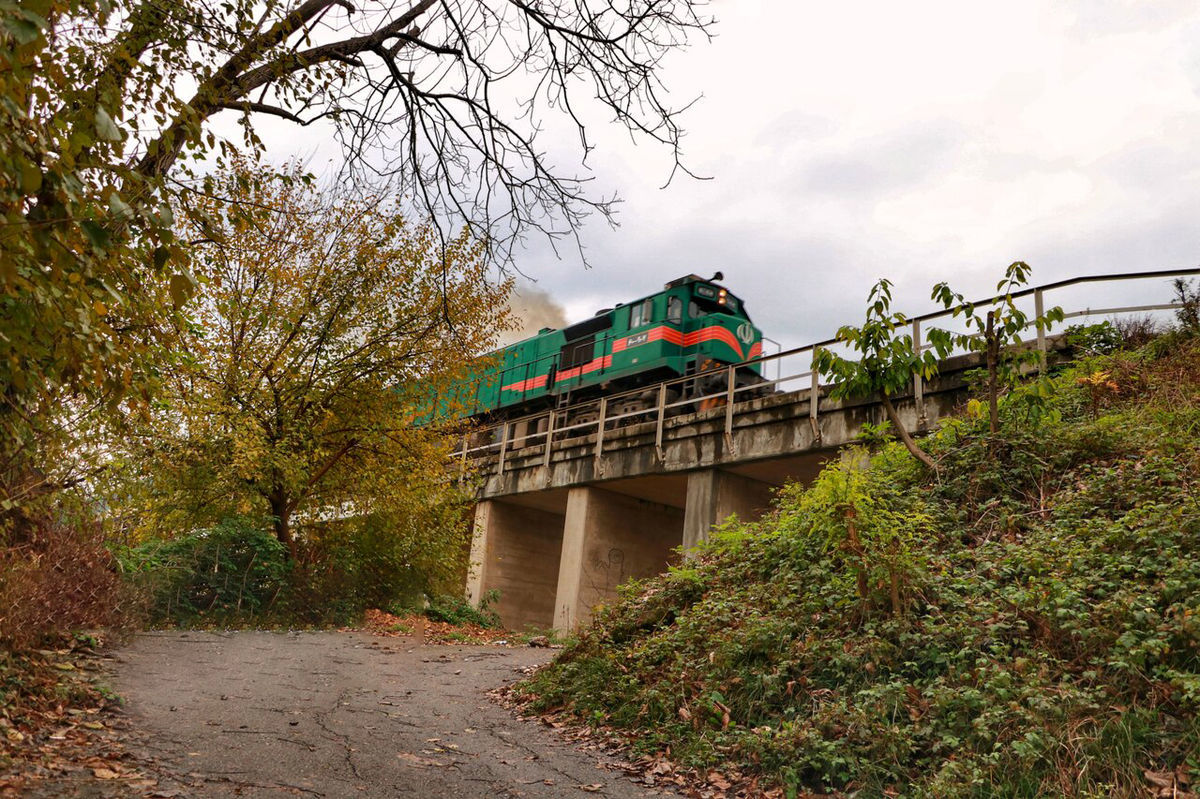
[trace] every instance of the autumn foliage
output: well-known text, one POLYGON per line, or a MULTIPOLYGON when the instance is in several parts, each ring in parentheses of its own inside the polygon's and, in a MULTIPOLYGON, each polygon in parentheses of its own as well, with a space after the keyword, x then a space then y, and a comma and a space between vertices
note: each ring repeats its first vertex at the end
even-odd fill
POLYGON ((256 519, 283 544, 292 576, 321 597, 358 596, 363 602, 387 600, 399 580, 425 588, 446 583, 462 564, 466 496, 448 465, 449 439, 438 426, 413 423, 434 393, 465 375, 506 322, 504 303, 509 284, 490 280, 480 244, 464 235, 443 245, 433 228, 406 223, 389 199, 323 191, 296 170, 278 178, 242 162, 221 184, 222 201, 200 197, 180 206, 181 236, 195 243, 193 271, 203 289, 185 325, 175 330, 176 350, 165 355, 157 407, 148 416, 131 419, 118 490, 135 509, 131 522, 138 539, 173 538, 215 526, 230 518, 256 519))

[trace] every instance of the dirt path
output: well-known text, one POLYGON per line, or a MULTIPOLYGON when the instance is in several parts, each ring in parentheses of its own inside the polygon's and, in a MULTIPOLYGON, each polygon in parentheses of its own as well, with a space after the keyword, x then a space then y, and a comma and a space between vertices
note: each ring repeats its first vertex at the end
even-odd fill
POLYGON ((330 797, 552 797, 577 796, 639 797, 665 794, 641 788, 613 771, 600 768, 606 757, 599 752, 575 749, 539 723, 521 721, 486 697, 487 691, 520 678, 522 669, 546 660, 550 653, 540 649, 455 646, 417 646, 409 639, 381 639, 358 633, 189 633, 144 634, 118 654, 113 686, 128 699, 126 712, 133 727, 141 731, 139 747, 178 777, 158 783, 160 796, 215 797, 275 797, 291 795, 330 797))

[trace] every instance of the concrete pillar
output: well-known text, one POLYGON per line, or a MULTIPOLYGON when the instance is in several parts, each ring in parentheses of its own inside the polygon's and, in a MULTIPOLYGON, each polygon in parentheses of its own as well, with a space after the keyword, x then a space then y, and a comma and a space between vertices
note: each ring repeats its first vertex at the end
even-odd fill
POLYGON ((735 513, 739 519, 750 521, 758 519, 770 508, 774 486, 730 472, 717 469, 708 469, 689 473, 688 478, 683 535, 683 548, 686 557, 689 550, 703 541, 707 541, 712 527, 723 522, 735 513))
POLYGON ((506 628, 519 629, 530 626, 546 630, 554 621, 555 593, 558 581, 560 552, 562 548, 563 516, 554 512, 487 499, 476 506, 467 587, 467 599, 476 607, 489 590, 500 590, 500 596, 494 607, 506 628))
POLYGON ((616 586, 630 579, 650 577, 665 571, 681 538, 683 514, 679 509, 591 487, 575 487, 568 494, 554 616, 555 630, 567 632, 586 622, 594 606, 616 596, 616 586))

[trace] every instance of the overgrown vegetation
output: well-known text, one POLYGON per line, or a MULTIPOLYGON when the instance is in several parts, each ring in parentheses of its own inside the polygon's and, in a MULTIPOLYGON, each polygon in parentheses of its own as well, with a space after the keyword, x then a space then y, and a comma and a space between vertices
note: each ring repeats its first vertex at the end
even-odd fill
POLYGON ((629 586, 557 660, 522 687, 536 706, 628 731, 635 746, 699 767, 725 765, 776 784, 789 796, 831 792, 862 797, 1186 796, 1200 777, 1200 343, 1184 331, 1161 336, 1140 349, 1087 357, 1054 377, 1043 412, 1030 414, 1018 388, 998 401, 999 436, 991 436, 988 413, 953 421, 920 444, 940 469, 926 470, 897 443, 850 454, 827 468, 810 488, 787 488, 774 515, 756 524, 729 524, 698 559, 649 582, 629 586), (1106 388, 1097 395, 1088 382, 1103 372, 1106 388))
POLYGON ((470 624, 485 628, 500 628, 500 618, 491 606, 499 597, 499 591, 493 590, 486 593, 477 607, 473 606, 465 599, 460 596, 443 596, 434 598, 424 612, 427 617, 434 621, 457 625, 470 624))
POLYGON ((498 621, 485 605, 477 609, 452 596, 463 580, 463 570, 443 567, 447 552, 461 547, 465 521, 455 508, 454 519, 368 517, 318 525, 307 530, 295 560, 271 532, 269 520, 241 517, 226 518, 217 525, 170 538, 155 538, 119 552, 120 567, 128 585, 141 597, 146 621, 153 625, 184 626, 241 626, 359 624, 364 611, 373 608, 421 609, 427 597, 433 597, 425 613, 431 620, 491 627, 498 621))
POLYGON ((211 621, 226 621, 273 608, 287 586, 290 572, 286 549, 262 524, 248 519, 227 519, 212 528, 199 530, 171 539, 154 539, 121 553, 122 570, 130 580, 142 586, 149 596, 149 619, 152 623, 177 622, 186 624, 206 618, 211 621))

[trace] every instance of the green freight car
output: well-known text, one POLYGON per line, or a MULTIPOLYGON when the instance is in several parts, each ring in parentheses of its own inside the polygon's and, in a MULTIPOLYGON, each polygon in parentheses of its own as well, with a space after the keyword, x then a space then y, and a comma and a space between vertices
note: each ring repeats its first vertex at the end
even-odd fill
MULTIPOLYGON (((762 355, 762 333, 750 320, 742 300, 715 282, 723 278, 719 272, 710 281, 691 275, 667 283, 662 291, 610 309, 603 309, 591 318, 562 329, 544 329, 534 336, 492 353, 492 372, 457 388, 454 404, 462 415, 505 419, 607 394, 626 391, 678 377, 697 375, 697 379, 674 389, 672 399, 709 392, 718 381, 725 386, 725 371, 704 376, 713 369, 754 359, 762 355)), ((746 385, 761 381, 759 364, 750 363, 737 368, 737 384, 746 385)))

